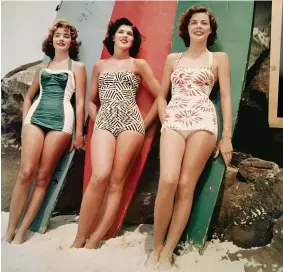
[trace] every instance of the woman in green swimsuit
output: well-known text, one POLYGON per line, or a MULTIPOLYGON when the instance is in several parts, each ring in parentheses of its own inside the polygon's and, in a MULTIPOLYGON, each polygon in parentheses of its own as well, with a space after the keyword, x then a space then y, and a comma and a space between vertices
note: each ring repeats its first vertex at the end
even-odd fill
POLYGON ((86 73, 84 64, 74 60, 78 57, 80 42, 77 41, 77 30, 65 20, 57 20, 49 31, 48 37, 44 40, 42 48, 43 52, 52 59, 48 64, 42 63, 35 75, 31 87, 30 87, 24 100, 23 113, 21 162, 20 170, 12 196, 8 227, 3 240, 10 243, 20 244, 24 242, 24 235, 38 212, 43 201, 49 182, 57 164, 63 154, 70 145, 73 131, 75 116, 70 100, 75 91, 76 101, 76 137, 70 148, 71 151, 74 147, 81 150, 83 143, 84 101, 86 81, 86 73), (16 232, 20 217, 26 206, 31 184, 34 179, 36 179, 34 190, 26 210, 25 215, 20 226, 16 232), (39 90, 39 97, 32 103, 33 99, 39 90))

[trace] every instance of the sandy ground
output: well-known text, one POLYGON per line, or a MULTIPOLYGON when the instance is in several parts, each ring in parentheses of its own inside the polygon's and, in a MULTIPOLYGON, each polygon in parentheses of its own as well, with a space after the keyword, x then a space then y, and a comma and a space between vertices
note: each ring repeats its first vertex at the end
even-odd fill
MULTIPOLYGON (((75 235, 77 227, 76 219, 72 216, 59 216, 53 218, 49 229, 45 235, 29 233, 27 242, 22 245, 17 245, 2 243, 2 269, 9 272, 20 271, 36 272, 59 271, 73 272, 82 271, 86 272, 119 271, 154 271, 153 269, 145 268, 143 264, 147 257, 153 246, 153 225, 143 225, 132 227, 124 228, 122 235, 107 241, 97 250, 77 249, 71 249, 69 247, 75 235)), ((204 255, 200 256, 197 252, 191 252, 176 258, 176 267, 170 271, 192 271, 196 272, 201 271, 234 272, 245 271, 245 266, 257 267, 256 262, 250 262, 246 259, 242 259, 238 261, 230 262, 227 253, 236 253, 239 249, 231 243, 219 243, 218 241, 208 242, 204 255)), ((8 217, 8 213, 2 212, 1 218, 2 218, 1 228, 3 233, 7 225, 8 217)))
MULTIPOLYGON (((47 233, 45 235, 29 233, 27 237, 29 239, 22 245, 12 245, 1 242, 2 256, 2 271, 12 272, 16 271, 25 272, 77 271, 86 272, 139 271, 157 271, 151 269, 145 268, 143 264, 153 247, 153 225, 144 225, 127 227, 123 227, 121 235, 102 244, 101 248, 96 250, 76 249, 69 249, 77 229, 77 219, 75 215, 53 217, 47 233)), ((176 266, 170 271, 186 271, 237 272, 241 271, 254 272, 260 271, 265 272, 283 272, 283 268, 281 257, 275 254, 271 254, 269 244, 267 247, 247 250, 243 250, 228 242, 222 243, 216 240, 207 243, 206 248, 202 256, 196 252, 187 250, 180 256, 176 257, 176 266)), ((2 163, 1 202, 2 206, 1 221, 1 236, 3 236, 7 226, 8 220, 8 213, 11 196, 12 191, 19 170, 20 162, 20 151, 14 147, 2 145, 1 153, 2 163)))

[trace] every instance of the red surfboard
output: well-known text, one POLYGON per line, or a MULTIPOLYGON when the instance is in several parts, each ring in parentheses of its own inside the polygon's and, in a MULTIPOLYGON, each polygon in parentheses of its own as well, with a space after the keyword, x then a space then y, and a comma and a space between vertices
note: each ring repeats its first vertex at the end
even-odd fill
MULTIPOLYGON (((125 1, 117 1, 114 6, 111 18, 111 22, 119 18, 125 17, 132 21, 138 28, 145 38, 142 44, 138 58, 143 58, 148 62, 157 79, 161 82, 163 69, 166 57, 170 53, 177 3, 176 1, 125 1)), ((147 131, 143 147, 132 167, 125 183, 121 203, 115 221, 103 239, 111 238, 116 235, 120 229, 122 225, 132 198, 137 186, 154 138, 158 125, 156 124, 147 131)), ((83 191, 85 191, 91 177, 91 168, 90 143, 93 130, 93 120, 89 121, 86 148, 83 191)), ((141 83, 136 100, 143 117, 148 113, 154 101, 154 99, 146 88, 141 83)), ((106 48, 104 47, 101 57, 103 59, 109 58, 110 56, 106 48)))

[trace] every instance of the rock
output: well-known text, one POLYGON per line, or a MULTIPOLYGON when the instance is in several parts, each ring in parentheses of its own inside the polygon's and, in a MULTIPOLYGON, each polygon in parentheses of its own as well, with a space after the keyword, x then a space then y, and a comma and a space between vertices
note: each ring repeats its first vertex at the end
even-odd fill
POLYGON ((282 259, 283 253, 283 216, 275 221, 273 228, 273 237, 271 243, 261 248, 258 248, 246 250, 240 250, 236 252, 232 253, 228 253, 229 259, 232 261, 246 260, 248 261, 245 267, 245 271, 267 271, 265 272, 274 271, 283 271, 283 257, 282 259), (250 263, 257 264, 257 269, 253 270, 248 268, 252 268, 250 263))
POLYGON ((283 182, 283 170, 282 170, 275 175, 275 179, 281 182, 283 182))
MULTIPOLYGON (((281 252, 281 256, 283 256, 283 216, 280 217, 280 218, 276 220, 273 229, 273 237, 271 245, 271 247, 280 252, 281 252)), ((283 259, 282 257, 282 261, 283 263, 283 259)))
POLYGON ((253 158, 249 158, 241 162, 239 166, 244 165, 248 177, 256 178, 250 174, 256 171, 261 174, 256 176, 262 178, 255 181, 247 183, 240 180, 238 175, 233 174, 234 179, 231 186, 226 186, 223 195, 219 198, 221 202, 216 204, 220 207, 220 211, 214 223, 214 230, 217 237, 222 240, 226 240, 234 242, 238 246, 245 248, 263 246, 269 243, 272 237, 273 220, 283 214, 283 182, 279 174, 266 173, 267 170, 273 169, 274 164, 253 158), (264 167, 262 173, 260 167, 264 167), (264 179, 267 175, 268 177, 264 179))
POLYGON ((226 190, 228 189, 236 183, 234 182, 238 182, 237 181, 236 177, 238 173, 238 169, 236 168, 231 167, 227 167, 225 175, 224 185, 224 189, 226 190))
POLYGON ((233 152, 231 163, 232 166, 238 167, 239 163, 244 160, 248 158, 250 158, 253 156, 250 154, 248 154, 240 152, 233 152))
POLYGON ((269 84, 270 64, 270 54, 268 54, 264 59, 260 65, 258 70, 257 70, 256 74, 253 78, 251 82, 250 87, 255 90, 265 94, 268 98, 269 88, 269 84))
POLYGON ((257 60, 261 55, 264 52, 270 48, 271 30, 271 24, 269 24, 264 31, 260 31, 259 29, 255 27, 253 30, 252 40, 251 45, 250 55, 248 65, 248 70, 254 65, 257 60))
POLYGON ((26 70, 18 72, 11 76, 3 78, 1 86, 2 100, 1 106, 2 112, 2 120, 1 126, 5 128, 6 127, 16 123, 22 122, 22 111, 24 98, 31 84, 36 71, 40 64, 30 67, 26 70))
POLYGON ((2 78, 8 78, 21 71, 27 70, 29 68, 37 65, 41 63, 42 61, 43 60, 38 60, 40 61, 37 61, 30 63, 22 65, 11 71, 2 78))
POLYGON ((272 178, 279 172, 279 167, 278 165, 274 163, 269 161, 265 161, 257 158, 249 158, 247 159, 242 161, 239 165, 239 173, 240 173, 242 177, 244 177, 246 181, 255 181, 267 179, 272 178))
POLYGON ((254 12, 254 27, 258 28, 261 32, 262 31, 270 24, 271 20, 271 15, 272 3, 269 1, 255 1, 254 12))

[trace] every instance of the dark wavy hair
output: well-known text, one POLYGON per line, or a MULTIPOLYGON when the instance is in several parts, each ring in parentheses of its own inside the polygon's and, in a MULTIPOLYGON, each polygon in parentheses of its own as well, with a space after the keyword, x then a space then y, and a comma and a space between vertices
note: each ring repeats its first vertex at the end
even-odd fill
POLYGON ((206 8, 202 6, 193 6, 181 15, 179 26, 179 35, 183 40, 185 44, 186 47, 189 47, 190 43, 190 37, 188 31, 188 26, 193 14, 198 13, 205 13, 208 15, 211 29, 211 33, 208 37, 207 43, 207 47, 208 47, 212 46, 217 38, 217 30, 218 26, 215 18, 213 14, 206 8))
POLYGON ((59 19, 54 22, 53 26, 49 29, 49 32, 47 38, 43 41, 42 46, 42 51, 48 56, 52 59, 54 58, 55 54, 55 50, 53 44, 53 38, 54 34, 58 28, 62 28, 69 29, 71 34, 71 43, 69 49, 69 54, 70 58, 74 60, 78 60, 79 48, 81 44, 81 42, 77 40, 78 34, 78 30, 66 20, 64 19, 59 19))
POLYGON ((108 27, 107 36, 103 41, 103 43, 107 49, 110 54, 113 55, 114 53, 114 43, 113 39, 116 32, 122 24, 123 25, 131 26, 133 31, 134 41, 133 39, 133 44, 130 49, 129 53, 131 57, 136 57, 140 50, 140 48, 142 40, 142 36, 138 29, 133 24, 129 19, 125 18, 122 18, 118 19, 114 22, 110 22, 109 26, 108 27))

